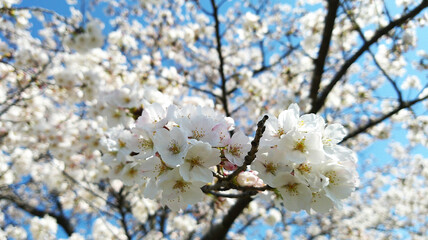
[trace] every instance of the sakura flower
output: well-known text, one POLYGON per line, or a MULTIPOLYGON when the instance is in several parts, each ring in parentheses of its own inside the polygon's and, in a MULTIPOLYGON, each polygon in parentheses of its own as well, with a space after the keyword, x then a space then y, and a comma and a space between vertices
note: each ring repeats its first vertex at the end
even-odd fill
POLYGON ((267 147, 260 150, 260 151, 257 155, 256 159, 252 162, 251 168, 259 173, 259 177, 262 178, 265 183, 269 185, 273 184, 273 179, 282 173, 287 172, 291 172, 292 168, 290 167, 292 163, 285 159, 285 155, 280 149, 267 147))
POLYGON ((327 164, 323 170, 323 174, 328 180, 328 184, 325 188, 326 196, 332 200, 337 206, 341 206, 340 200, 349 197, 351 193, 355 190, 355 179, 353 178, 354 174, 346 169, 344 166, 337 164, 327 164))
POLYGON ((108 124, 110 127, 121 126, 129 126, 132 120, 132 118, 127 115, 126 111, 124 111, 124 109, 116 107, 108 107, 110 108, 105 108, 102 113, 105 118, 106 119, 108 124))
POLYGON ((109 177, 113 179, 120 179, 122 173, 124 168, 125 168, 126 164, 124 162, 118 161, 111 161, 113 162, 109 162, 109 167, 110 165, 111 169, 108 174, 109 177))
POLYGON ((130 87, 132 86, 126 86, 119 89, 117 89, 112 92, 107 96, 107 100, 110 105, 115 106, 126 108, 138 107, 138 101, 139 97, 137 92, 130 87))
POLYGON ((244 161, 244 158, 249 151, 250 151, 251 147, 249 143, 249 139, 245 134, 241 132, 238 132, 233 135, 228 144, 224 152, 225 157, 231 162, 241 167, 244 161))
POLYGON ((324 190, 320 190, 322 191, 312 193, 312 197, 311 208, 317 212, 320 213, 325 213, 332 209, 334 205, 334 203, 330 198, 326 196, 326 194, 324 190))
POLYGON ((137 183, 141 184, 144 180, 144 178, 142 178, 140 174, 141 170, 141 165, 137 163, 138 164, 126 164, 122 171, 121 179, 124 184, 130 186, 135 185, 133 184, 137 183))
POLYGON ((58 228, 56 219, 46 214, 43 218, 33 217, 30 222, 30 230, 33 237, 33 238, 38 239, 55 239, 56 233, 58 228))
POLYGON ((161 203, 168 206, 171 210, 176 211, 183 209, 188 205, 193 204, 198 202, 202 199, 203 195, 201 188, 204 184, 203 182, 191 181, 185 181, 180 174, 178 168, 177 168, 167 173, 167 176, 161 180, 158 184, 159 188, 163 190, 162 194, 161 203))
POLYGON ((281 194, 283 201, 284 207, 288 210, 293 211, 297 211, 304 210, 309 211, 310 205, 312 198, 312 194, 309 188, 304 184, 299 181, 299 180, 289 173, 282 173, 281 175, 274 179, 272 186, 277 188, 281 194))
POLYGON ((347 134, 347 130, 340 124, 334 123, 336 124, 330 124, 324 129, 323 134, 323 143, 326 145, 334 144, 338 144, 346 135, 347 134))
POLYGON ((144 104, 144 109, 141 116, 137 119, 136 124, 136 128, 140 128, 145 130, 149 132, 153 132, 157 129, 164 127, 166 125, 173 114, 174 108, 172 107, 168 108, 168 111, 164 109, 161 105, 157 103, 152 103, 154 104, 144 104))
POLYGON ((326 179, 326 177, 321 174, 321 169, 324 165, 324 163, 307 161, 307 162, 299 164, 300 165, 295 165, 293 170, 294 176, 302 182, 307 184, 309 188, 313 191, 319 191, 325 187, 328 183, 328 179, 326 179))
POLYGON ((163 161, 169 166, 174 167, 178 166, 184 162, 184 157, 186 156, 188 148, 187 138, 186 137, 180 128, 174 127, 169 131, 165 129, 158 129, 154 137, 154 142, 155 150, 160 154, 163 161))
POLYGON ((288 109, 281 112, 278 117, 270 116, 265 125, 266 126, 266 130, 263 136, 263 139, 268 141, 277 140, 284 136, 288 132, 295 128, 297 126, 299 115, 299 108, 297 104, 291 104, 288 109))
POLYGON ((183 164, 180 166, 179 171, 184 180, 189 181, 200 181, 205 183, 209 183, 213 181, 213 176, 211 171, 208 167, 214 166, 220 163, 220 150, 213 148, 208 143, 198 142, 191 146, 188 151, 183 164))
POLYGON ((219 142, 217 145, 218 147, 222 147, 227 145, 227 144, 230 140, 230 135, 229 131, 232 130, 228 124, 226 123, 219 123, 221 124, 217 124, 212 130, 219 136, 219 142))
POLYGON ((128 144, 130 149, 134 152, 139 154, 134 156, 135 158, 140 159, 145 159, 149 157, 154 155, 154 151, 153 134, 150 133, 143 129, 134 128, 132 131, 134 134, 129 140, 128 144))
POLYGON ((146 178, 147 180, 144 190, 144 196, 151 199, 155 199, 159 190, 157 184, 158 180, 163 178, 171 169, 157 156, 154 156, 142 161, 141 160, 139 171, 141 178, 146 178))
POLYGON ((250 171, 244 171, 239 173, 236 179, 237 183, 241 186, 253 186, 257 184, 259 178, 257 176, 254 172, 250 171))
POLYGON ((213 130, 217 123, 212 118, 202 115, 197 114, 197 115, 189 117, 191 118, 186 117, 178 119, 178 122, 180 126, 189 138, 198 140, 199 141, 207 142, 213 146, 218 146, 220 139, 219 133, 213 130))
POLYGON ((323 118, 315 114, 304 114, 306 115, 302 115, 298 120, 297 125, 297 129, 302 132, 321 132, 324 128, 325 122, 323 118))
POLYGON ((403 83, 402 82, 401 88, 405 90, 413 88, 419 90, 423 89, 422 88, 422 85, 418 77, 414 75, 407 77, 403 83))
POLYGON ((140 162, 140 173, 142 177, 151 178, 151 179, 155 179, 160 177, 169 171, 172 168, 170 168, 158 157, 155 156, 151 157, 146 160, 140 162))
POLYGON ((322 143, 320 134, 313 132, 307 133, 303 133, 296 131, 292 131, 288 133, 281 139, 278 147, 285 150, 286 155, 287 159, 292 162, 299 164, 304 163, 308 159, 315 161, 321 162, 324 158, 324 153, 322 147, 322 143))
POLYGON ((132 152, 129 145, 130 139, 132 135, 128 130, 124 130, 123 127, 115 127, 117 128, 113 128, 107 133, 107 137, 103 137, 101 140, 101 144, 108 152, 112 152, 113 156, 120 161, 121 161, 132 152))
POLYGON ((281 217, 282 215, 280 211, 274 208, 271 208, 267 213, 267 214, 264 219, 264 220, 268 225, 273 226, 281 220, 281 217))

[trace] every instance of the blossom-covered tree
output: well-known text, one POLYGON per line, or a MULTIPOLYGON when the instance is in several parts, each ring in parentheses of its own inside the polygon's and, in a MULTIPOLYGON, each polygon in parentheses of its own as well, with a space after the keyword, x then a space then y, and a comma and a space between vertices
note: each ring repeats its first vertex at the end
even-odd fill
POLYGON ((0 0, 0 233, 0 239, 225 239, 257 238, 266 239, 381 239, 423 239, 428 233, 428 187, 428 117, 428 84, 426 77, 428 58, 425 48, 428 1, 337 0, 285 1, 263 0, 242 1, 226 0, 159 1, 66 0, 70 14, 61 15, 54 9, 13 0, 0 0), (380 148, 387 148, 383 156, 379 156, 380 148), (372 148, 377 156, 367 155, 372 148))

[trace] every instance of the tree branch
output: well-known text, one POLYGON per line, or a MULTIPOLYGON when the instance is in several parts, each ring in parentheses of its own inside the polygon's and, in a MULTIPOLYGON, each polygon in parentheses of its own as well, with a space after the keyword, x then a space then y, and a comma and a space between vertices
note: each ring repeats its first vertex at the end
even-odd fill
POLYGON ((235 177, 241 172, 246 170, 247 166, 251 164, 254 160, 256 157, 256 153, 257 153, 260 140, 265 130, 265 126, 264 125, 268 118, 268 116, 264 114, 264 117, 258 122, 255 136, 251 144, 252 145, 250 150, 245 157, 245 159, 243 165, 238 168, 231 174, 227 177, 227 180, 231 180, 235 177))
POLYGON ((411 101, 403 102, 400 105, 390 112, 374 120, 370 120, 369 122, 350 133, 344 137, 341 143, 342 143, 360 134, 365 132, 370 128, 389 118, 403 109, 408 108, 415 104, 424 100, 428 99, 428 95, 424 97, 416 99, 411 101))
POLYGON ((124 194, 123 196, 124 187, 122 187, 115 197, 116 197, 117 201, 117 206, 116 206, 119 211, 121 218, 120 218, 122 226, 126 235, 127 239, 131 240, 132 238, 130 233, 128 229, 128 225, 126 220, 126 216, 127 212, 124 209, 126 204, 126 200, 124 194))
POLYGON ((67 234, 69 236, 71 236, 74 232, 74 228, 69 219, 67 218, 62 214, 56 214, 50 211, 37 209, 37 208, 32 206, 17 196, 13 194, 7 194, 3 191, 1 195, 0 193, 0 199, 3 199, 9 201, 17 206, 17 207, 30 214, 41 218, 45 216, 46 215, 48 215, 56 219, 57 224, 61 226, 67 234))
MULTIPOLYGON (((394 89, 397 94, 400 104, 404 101, 403 100, 402 94, 398 87, 396 83, 381 66, 376 59, 374 54, 373 53, 369 48, 368 51, 372 58, 375 64, 389 82, 390 82, 394 89)), ((347 16, 354 25, 356 28, 356 30, 359 34, 364 43, 368 42, 367 41, 360 27, 353 17, 348 13, 348 11, 347 7, 343 4, 342 6, 347 16)))
POLYGON ((312 77, 310 93, 310 96, 313 106, 317 100, 318 91, 320 86, 321 80, 324 70, 325 61, 328 54, 329 46, 330 44, 335 21, 337 15, 337 11, 339 4, 339 0, 328 0, 328 12, 324 20, 325 24, 321 43, 318 54, 318 58, 314 60, 315 69, 314 69, 312 77))
POLYGON ((311 113, 317 113, 324 105, 327 97, 334 87, 346 73, 349 67, 364 53, 368 50, 371 45, 378 41, 381 37, 385 35, 391 30, 395 27, 399 26, 403 24, 408 20, 414 17, 418 14, 424 9, 428 6, 428 0, 423 0, 420 5, 416 7, 411 11, 401 17, 390 23, 385 27, 377 31, 371 39, 365 43, 363 45, 355 54, 344 63, 340 69, 334 76, 329 84, 323 91, 321 95, 317 100, 312 106, 311 113))
POLYGON ((228 212, 226 216, 224 216, 223 221, 211 227, 209 231, 203 236, 202 240, 218 240, 223 239, 226 237, 227 233, 231 227, 234 222, 253 199, 249 196, 246 196, 246 197, 238 199, 237 201, 228 212))
POLYGON ((218 70, 220 74, 221 80, 221 84, 222 94, 221 99, 226 116, 230 117, 230 112, 229 112, 227 95, 226 82, 227 80, 224 71, 224 58, 222 52, 222 47, 220 29, 220 23, 218 13, 218 8, 216 5, 215 0, 211 0, 211 2, 213 9, 213 16, 215 23, 215 31, 216 41, 217 45, 216 48, 219 58, 219 68, 218 70))

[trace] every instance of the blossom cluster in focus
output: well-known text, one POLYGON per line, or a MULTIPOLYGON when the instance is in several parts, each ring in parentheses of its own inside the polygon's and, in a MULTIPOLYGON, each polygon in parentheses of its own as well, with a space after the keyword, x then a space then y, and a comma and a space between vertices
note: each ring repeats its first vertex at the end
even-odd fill
POLYGON ((318 212, 326 212, 334 206, 341 207, 341 200, 350 196, 358 183, 358 175, 356 171, 357 158, 355 153, 351 150, 338 144, 346 134, 344 127, 339 124, 326 125, 323 118, 314 114, 306 114, 299 116, 300 111, 297 104, 291 104, 287 110, 281 112, 278 117, 270 116, 266 123, 266 130, 262 139, 262 146, 259 151, 256 160, 251 164, 252 169, 258 172, 258 176, 268 185, 277 189, 283 201, 284 208, 293 211, 305 210, 310 213, 310 208, 318 212))
MULTIPOLYGON (((120 179, 126 185, 138 184, 144 188, 144 196, 153 199, 161 195, 161 203, 176 211, 201 201, 204 195, 201 188, 206 185, 212 185, 221 180, 227 179, 228 175, 244 164, 244 159, 251 148, 249 137, 239 131, 230 134, 234 127, 234 120, 217 113, 209 107, 189 106, 180 108, 172 104, 166 108, 158 103, 148 104, 147 102, 141 115, 129 130, 119 127, 111 128, 106 137, 101 142, 105 148, 103 161, 111 167, 110 177, 120 179)), ((248 168, 238 174, 233 183, 241 187, 252 187, 259 188, 267 185, 276 190, 276 195, 288 210, 296 211, 313 209, 318 212, 324 212, 340 204, 341 200, 348 197, 355 188, 357 181, 357 174, 355 169, 356 157, 353 151, 338 144, 347 133, 339 123, 326 126, 323 118, 312 113, 300 116, 297 104, 292 104, 289 109, 282 112, 278 118, 270 116, 265 125, 266 129, 261 140, 256 159, 248 168)))

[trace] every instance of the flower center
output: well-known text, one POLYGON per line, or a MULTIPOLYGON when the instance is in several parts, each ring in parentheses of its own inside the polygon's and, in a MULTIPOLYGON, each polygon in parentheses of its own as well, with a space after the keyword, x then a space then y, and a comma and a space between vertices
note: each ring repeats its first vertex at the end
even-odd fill
POLYGON ((306 151, 305 140, 304 138, 296 142, 295 147, 294 145, 294 150, 299 151, 303 153, 306 151))
POLYGON ((239 157, 241 153, 241 147, 236 145, 234 146, 230 146, 229 152, 234 156, 235 156, 239 157))
POLYGON ((200 157, 194 157, 186 160, 190 163, 191 167, 191 170, 193 167, 200 166, 202 165, 202 163, 200 159, 200 157))
POLYGON ((170 146, 168 150, 174 154, 176 154, 180 153, 180 148, 176 142, 174 140, 170 146))
POLYGON ((186 190, 186 188, 188 188, 189 183, 186 182, 182 180, 179 180, 178 182, 177 180, 173 187, 174 190, 177 190, 181 192, 185 192, 186 190))
POLYGON ((335 171, 330 171, 325 174, 325 175, 329 180, 329 184, 336 185, 338 183, 339 179, 335 171))
POLYGON ((195 139, 199 140, 205 136, 205 131, 196 129, 192 131, 193 137, 195 139))
POLYGON ((149 149, 153 149, 153 142, 149 139, 141 139, 139 140, 141 145, 141 146, 143 150, 149 149))
POLYGON ((290 183, 292 184, 288 184, 284 186, 286 190, 290 195, 294 196, 298 195, 297 186, 298 188, 298 183, 290 183))
POLYGON ((270 163, 264 164, 265 170, 266 168, 266 173, 271 173, 272 175, 276 175, 277 167, 277 165, 272 163, 271 161, 270 163))
POLYGON ((304 173, 310 173, 311 171, 311 167, 307 164, 300 164, 297 169, 299 172, 304 173))

